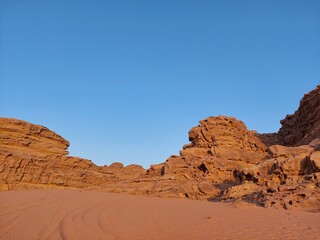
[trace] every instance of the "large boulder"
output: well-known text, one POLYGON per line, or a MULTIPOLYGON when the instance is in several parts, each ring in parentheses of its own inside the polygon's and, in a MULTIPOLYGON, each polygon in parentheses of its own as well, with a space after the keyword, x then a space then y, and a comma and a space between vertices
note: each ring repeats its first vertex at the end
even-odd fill
POLYGON ((255 131, 249 131, 243 122, 231 117, 220 116, 218 117, 210 117, 201 121, 199 126, 192 128, 189 133, 189 139, 192 143, 185 146, 181 156, 186 155, 186 152, 191 148, 193 152, 196 149, 203 149, 201 155, 210 155, 220 159, 226 159, 251 163, 256 163, 268 156, 267 147, 260 139, 255 131))
MULTIPOLYGON (((215 198, 221 195, 223 191, 228 187, 239 183, 239 177, 237 174, 242 169, 253 165, 268 157, 269 157, 268 147, 261 141, 256 132, 248 130, 243 122, 231 117, 220 116, 216 117, 210 117, 199 122, 200 124, 189 131, 189 139, 191 143, 183 146, 183 148, 180 152, 180 156, 172 156, 166 160, 162 169, 162 175, 161 179, 165 179, 165 184, 169 184, 179 189, 179 196, 198 199, 209 198, 215 198)), ((158 187, 153 189, 153 195, 158 191, 162 194, 173 188, 164 187, 163 189, 158 187)), ((171 193, 166 194, 171 196, 171 193)))

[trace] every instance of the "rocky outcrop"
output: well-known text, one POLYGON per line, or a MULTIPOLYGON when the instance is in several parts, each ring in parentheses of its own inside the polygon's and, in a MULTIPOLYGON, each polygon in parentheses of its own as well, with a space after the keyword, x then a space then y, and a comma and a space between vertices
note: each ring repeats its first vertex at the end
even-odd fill
POLYGON ((75 188, 98 189, 105 189, 110 184, 121 181, 128 178, 133 179, 147 172, 140 166, 136 165, 132 165, 125 167, 121 164, 113 164, 109 166, 99 167, 94 164, 89 160, 75 157, 67 156, 68 150, 69 142, 50 130, 44 127, 19 120, 7 118, 0 118, 0 190, 36 189, 59 188, 75 188))
POLYGON ((210 117, 204 120, 200 121, 200 125, 191 129, 189 133, 189 139, 192 144, 185 145, 180 153, 182 157, 189 158, 197 158, 197 156, 201 156, 200 151, 209 153, 209 155, 213 156, 217 159, 224 160, 230 160, 244 162, 253 164, 268 156, 267 150, 267 146, 261 142, 255 131, 249 131, 243 122, 234 118, 221 116, 219 117, 210 117))
POLYGON ((45 127, 14 119, 6 118, 0 118, 0 143, 1 149, 6 149, 10 152, 17 154, 38 154, 36 155, 50 154, 67 155, 68 153, 67 149, 70 145, 69 142, 57 134, 50 130, 45 127))
POLYGON ((226 200, 243 201, 254 203, 261 206, 290 209, 296 207, 300 207, 320 210, 320 167, 319 159, 320 153, 320 86, 303 96, 298 109, 294 114, 287 115, 285 119, 281 121, 282 126, 278 133, 264 134, 259 135, 260 139, 268 146, 271 157, 263 160, 252 167, 241 170, 239 174, 241 180, 241 184, 231 187, 224 192, 222 198, 226 200))
POLYGON ((152 165, 146 170, 137 165, 124 166, 120 163, 114 163, 109 166, 96 166, 90 160, 69 156, 67 149, 70 143, 47 128, 15 119, 0 118, 0 190, 59 188, 82 188, 142 195, 199 199, 206 199, 218 201, 247 202, 261 206, 288 209, 300 207, 316 210, 320 210, 320 118, 320 104, 319 95, 320 87, 317 88, 304 96, 300 103, 300 108, 292 115, 288 115, 282 122, 282 127, 278 133, 261 134, 248 130, 243 122, 231 117, 220 116, 206 118, 189 131, 190 144, 184 145, 179 156, 171 156, 163 163, 152 165))
POLYGON ((298 109, 295 113, 291 115, 287 115, 286 118, 281 121, 282 126, 278 133, 280 142, 283 145, 288 146, 292 146, 307 145, 315 139, 320 139, 320 85, 313 90, 305 95, 300 102, 300 105, 298 109))
POLYGON ((225 191, 223 195, 223 199, 228 200, 245 201, 254 203, 260 206, 269 207, 290 209, 296 207, 301 207, 313 209, 320 209, 320 193, 319 189, 320 169, 317 164, 319 160, 319 151, 315 151, 312 147, 305 145, 297 147, 288 147, 275 145, 269 148, 273 156, 269 159, 264 160, 252 167, 244 169, 240 172, 241 184, 230 188, 225 191))
POLYGON ((97 189, 115 192, 122 192, 155 196, 176 197, 186 197, 196 199, 204 199, 218 196, 228 184, 232 185, 239 181, 236 173, 268 156, 267 147, 260 140, 253 131, 248 131, 242 122, 232 118, 219 116, 208 118, 200 122, 200 125, 190 130, 189 137, 192 144, 185 145, 179 156, 172 156, 164 164, 152 165, 148 171, 137 165, 130 165, 125 167, 120 163, 114 163, 109 166, 100 167, 85 159, 67 156, 69 143, 60 136, 46 128, 41 126, 14 119, 1 118, 0 145, 0 157, 1 161, 0 178, 0 185, 2 190, 8 190, 38 188, 82 188, 97 189))
POLYGON ((269 156, 266 145, 257 137, 256 132, 247 130, 244 123, 234 118, 228 117, 221 116, 217 117, 210 117, 201 121, 199 125, 191 129, 189 133, 190 144, 185 145, 180 152, 180 156, 172 156, 164 163, 161 173, 162 175, 151 192, 151 194, 159 196, 172 196, 173 192, 175 197, 185 197, 197 199, 202 199, 215 198, 221 195, 222 191, 229 186, 239 183, 239 179, 237 173, 242 169, 251 166, 269 156))

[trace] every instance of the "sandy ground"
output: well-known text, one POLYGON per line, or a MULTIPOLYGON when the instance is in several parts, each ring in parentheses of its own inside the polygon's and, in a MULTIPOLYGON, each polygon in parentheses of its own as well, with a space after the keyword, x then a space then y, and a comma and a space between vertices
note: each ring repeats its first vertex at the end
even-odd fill
POLYGON ((164 199, 147 197, 133 196, 92 191, 70 190, 32 190, 27 191, 0 192, 0 239, 28 239, 32 240, 41 239, 66 239, 70 240, 83 239, 87 240, 104 239, 132 240, 137 239, 161 239, 165 240, 176 239, 191 240, 210 239, 312 239, 320 239, 320 214, 308 212, 277 210, 246 206, 241 207, 228 204, 176 199, 164 199))

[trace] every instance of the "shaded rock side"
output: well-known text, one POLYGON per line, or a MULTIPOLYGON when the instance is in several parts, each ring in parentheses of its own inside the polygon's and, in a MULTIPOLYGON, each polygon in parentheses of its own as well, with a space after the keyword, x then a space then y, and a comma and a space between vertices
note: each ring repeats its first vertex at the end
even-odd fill
POLYGON ((272 154, 272 158, 264 160, 252 167, 244 169, 240 172, 241 183, 226 190, 223 195, 222 199, 226 200, 245 201, 261 206, 267 207, 291 209, 296 207, 301 208, 308 208, 312 210, 320 210, 320 193, 319 189, 320 179, 320 170, 319 166, 320 152, 314 150, 311 146, 304 145, 297 147, 290 147, 275 145, 269 148, 272 154))
POLYGON ((287 115, 285 119, 281 121, 282 126, 278 133, 264 134, 258 135, 262 142, 269 146, 270 158, 265 159, 253 166, 243 169, 238 173, 241 180, 241 184, 231 187, 224 192, 222 199, 229 201, 245 201, 266 207, 283 208, 287 209, 296 208, 308 208, 314 210, 320 211, 320 162, 319 164, 320 148, 320 85, 313 90, 303 96, 298 109, 293 115, 287 115))
POLYGON ((320 85, 315 88, 315 89, 304 95, 300 102, 300 105, 298 109, 295 113, 291 115, 287 115, 286 118, 281 121, 282 126, 279 131, 279 143, 286 146, 293 146, 306 145, 310 143, 315 139, 320 139, 320 85))

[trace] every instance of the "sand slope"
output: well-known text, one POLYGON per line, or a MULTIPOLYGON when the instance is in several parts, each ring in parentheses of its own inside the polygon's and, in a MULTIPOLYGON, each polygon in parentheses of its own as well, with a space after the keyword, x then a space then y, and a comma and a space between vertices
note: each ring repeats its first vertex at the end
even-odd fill
POLYGON ((320 213, 315 213, 267 209, 245 206, 240 208, 228 204, 175 199, 165 199, 146 197, 132 196, 91 191, 71 190, 31 190, 27 191, 0 192, 0 239, 69 239, 73 240, 80 239, 117 239, 121 240, 130 239, 161 239, 165 240, 172 239, 261 239, 320 239, 320 213))

